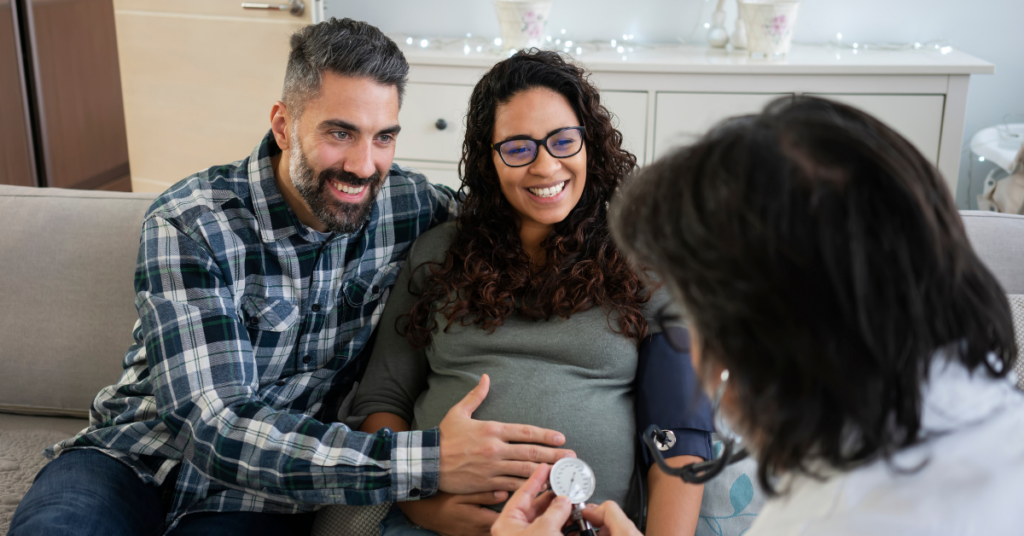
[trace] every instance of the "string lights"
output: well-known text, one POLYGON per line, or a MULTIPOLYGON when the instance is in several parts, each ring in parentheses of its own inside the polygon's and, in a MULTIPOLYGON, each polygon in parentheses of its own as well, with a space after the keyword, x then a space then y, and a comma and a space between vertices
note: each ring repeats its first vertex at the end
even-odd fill
MULTIPOLYGON (((653 44, 636 42, 634 34, 627 33, 615 38, 592 40, 573 39, 566 29, 561 29, 553 35, 546 35, 539 48, 556 51, 579 57, 598 52, 614 52, 624 61, 628 61, 632 54, 642 51, 659 49, 664 50, 678 49, 682 46, 701 46, 691 41, 677 36, 677 43, 661 43, 653 44)), ((501 37, 487 38, 467 33, 464 37, 454 38, 423 37, 404 34, 390 34, 395 41, 419 49, 460 52, 465 56, 507 57, 515 53, 515 49, 503 50, 501 37)), ((891 42, 875 43, 844 40, 841 31, 834 39, 824 43, 798 43, 803 46, 824 47, 838 51, 848 51, 854 54, 869 51, 917 51, 947 55, 955 50, 947 40, 937 40, 922 42, 891 42)))

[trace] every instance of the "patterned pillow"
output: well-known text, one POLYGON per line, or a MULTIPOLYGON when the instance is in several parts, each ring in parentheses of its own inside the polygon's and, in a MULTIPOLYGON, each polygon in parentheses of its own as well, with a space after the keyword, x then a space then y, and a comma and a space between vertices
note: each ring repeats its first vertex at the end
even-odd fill
MULTIPOLYGON (((764 505, 765 495, 757 482, 757 462, 750 457, 740 462, 728 466, 715 478, 705 484, 698 524, 695 536, 739 536, 749 528, 764 505)), ((714 454, 717 458, 723 448, 722 443, 716 433, 712 437, 714 454)))

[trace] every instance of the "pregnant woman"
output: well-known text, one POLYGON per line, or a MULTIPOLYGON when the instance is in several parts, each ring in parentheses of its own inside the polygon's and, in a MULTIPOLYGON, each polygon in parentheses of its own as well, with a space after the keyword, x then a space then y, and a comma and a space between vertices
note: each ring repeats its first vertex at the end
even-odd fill
MULTIPOLYGON (((592 501, 612 500, 628 508, 638 446, 633 398, 640 346, 656 326, 652 317, 668 299, 665 292, 635 270, 612 242, 607 223, 607 205, 622 180, 635 168, 635 157, 621 148, 622 138, 585 71, 552 52, 521 52, 493 67, 478 83, 471 97, 460 169, 467 194, 459 219, 422 235, 414 245, 385 310, 378 339, 351 414, 364 417, 363 431, 424 429, 438 425, 448 411, 487 374, 490 379, 489 394, 473 415, 480 420, 527 423, 564 432, 567 447, 594 468, 598 486, 592 501)), ((384 522, 384 536, 423 533, 421 527, 445 534, 486 534, 509 490, 470 496, 445 495, 401 504, 384 522)), ((653 472, 649 488, 649 534, 694 534, 703 489, 653 472)), ((677 465, 709 457, 708 427, 680 439, 695 446, 688 454, 672 458, 677 465)))

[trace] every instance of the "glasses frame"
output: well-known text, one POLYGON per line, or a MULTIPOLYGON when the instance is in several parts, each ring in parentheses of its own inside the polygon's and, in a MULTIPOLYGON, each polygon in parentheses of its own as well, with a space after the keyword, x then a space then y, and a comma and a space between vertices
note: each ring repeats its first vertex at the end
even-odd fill
MULTIPOLYGON (((662 453, 674 444, 674 436, 671 431, 664 431, 656 425, 649 426, 643 434, 643 440, 651 456, 662 472, 680 478, 686 483, 703 484, 718 476, 727 466, 740 461, 748 457, 748 452, 744 446, 736 447, 742 440, 730 431, 718 430, 725 427, 720 415, 722 398, 728 381, 728 371, 724 371, 721 382, 716 390, 715 398, 712 402, 713 422, 715 427, 722 437, 723 448, 720 456, 706 461, 693 463, 677 468, 672 467, 667 464, 662 453)), ((683 338, 670 336, 668 328, 677 329, 682 322, 682 316, 668 312, 668 304, 656 312, 655 319, 665 336, 666 340, 675 351, 687 353, 691 351, 688 330, 683 345, 683 338)))
POLYGON ((560 159, 569 158, 578 154, 583 149, 585 138, 585 126, 572 126, 559 129, 552 132, 542 139, 534 139, 527 136, 518 136, 496 143, 491 144, 491 148, 497 151, 502 162, 509 168, 523 167, 532 164, 536 160, 540 153, 539 147, 543 146, 552 157, 560 159), (500 148, 504 144, 515 141, 532 141, 537 144, 538 148, 533 157, 530 161, 522 164, 512 165, 505 161, 500 148), (581 143, 577 151, 569 155, 561 156, 554 155, 546 143, 550 138, 567 130, 579 130, 581 137, 581 143))

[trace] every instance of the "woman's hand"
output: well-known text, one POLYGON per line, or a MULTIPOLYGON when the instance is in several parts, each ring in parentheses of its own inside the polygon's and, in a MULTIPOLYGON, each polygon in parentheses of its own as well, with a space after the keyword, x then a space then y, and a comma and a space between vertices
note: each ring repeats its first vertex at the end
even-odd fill
POLYGON ((521 488, 513 495, 492 527, 491 532, 493 536, 562 536, 561 529, 569 519, 572 508, 566 497, 555 497, 551 490, 538 496, 545 488, 550 469, 548 464, 540 464, 521 488))
POLYGON ((621 509, 618 504, 612 501, 607 501, 599 506, 589 505, 583 512, 583 517, 595 527, 600 529, 601 536, 641 536, 640 532, 621 509))
POLYGON ((464 495, 457 495, 441 492, 430 498, 415 501, 399 502, 398 506, 413 523, 445 536, 482 536, 490 533, 491 527, 498 517, 498 513, 483 506, 498 504, 506 500, 508 493, 503 491, 495 491, 464 495))

